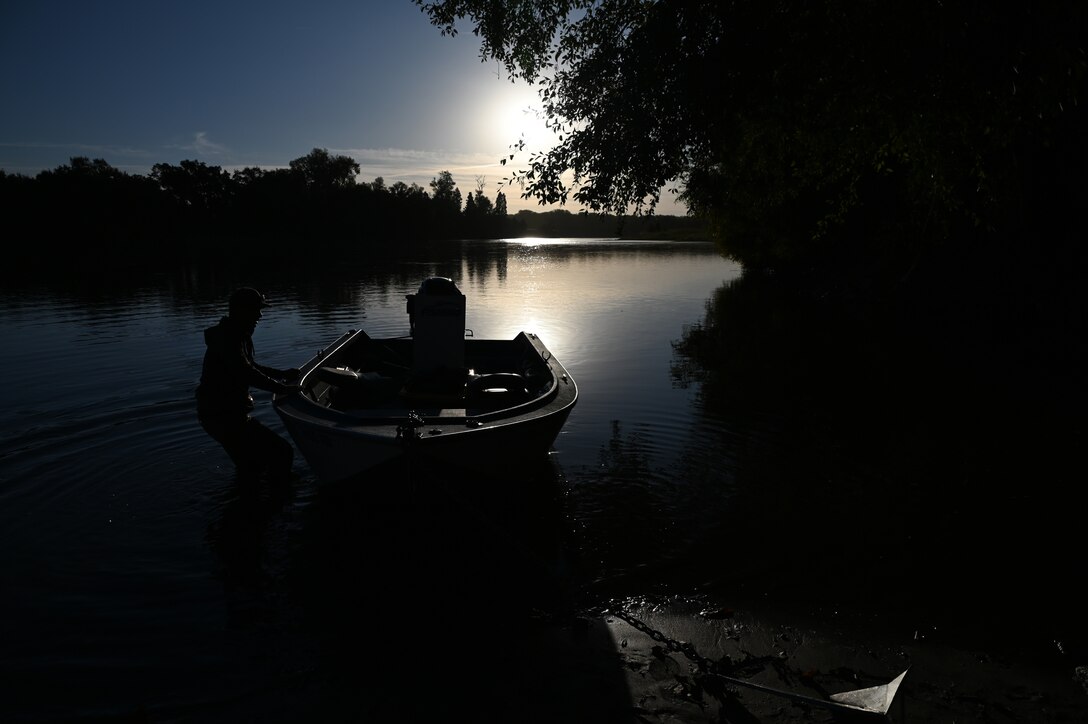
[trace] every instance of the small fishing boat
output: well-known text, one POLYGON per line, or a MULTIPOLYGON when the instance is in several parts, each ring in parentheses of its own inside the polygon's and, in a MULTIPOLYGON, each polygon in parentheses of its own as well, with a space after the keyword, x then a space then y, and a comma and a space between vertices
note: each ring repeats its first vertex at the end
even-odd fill
POLYGON ((424 280, 416 294, 406 295, 410 330, 408 336, 373 338, 361 330, 350 330, 299 368, 301 392, 274 396, 273 405, 306 461, 323 483, 350 479, 394 460, 419 460, 471 469, 493 469, 548 453, 576 403, 579 391, 574 380, 534 333, 522 332, 512 339, 475 339, 465 327, 465 298, 450 278, 432 277, 424 280))

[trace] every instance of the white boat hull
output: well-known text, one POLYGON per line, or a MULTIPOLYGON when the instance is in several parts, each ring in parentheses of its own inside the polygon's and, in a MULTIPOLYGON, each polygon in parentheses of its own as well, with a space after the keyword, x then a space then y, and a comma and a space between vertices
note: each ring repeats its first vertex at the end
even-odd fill
POLYGON ((324 483, 362 477, 369 469, 399 460, 425 459, 443 465, 490 470, 528 458, 547 455, 577 400, 577 384, 534 334, 521 333, 513 340, 465 340, 465 365, 460 377, 447 370, 439 386, 426 386, 420 392, 420 376, 408 371, 408 365, 393 365, 388 359, 378 361, 395 370, 405 367, 404 378, 357 371, 361 362, 384 356, 402 363, 413 349, 411 338, 371 339, 363 332, 347 333, 301 368, 303 393, 274 397, 274 405, 294 441, 316 475, 324 483), (379 379, 384 391, 380 395, 363 385, 363 392, 352 397, 350 386, 379 379), (473 365, 490 373, 475 375, 473 365), (517 367, 526 374, 505 367, 517 367))

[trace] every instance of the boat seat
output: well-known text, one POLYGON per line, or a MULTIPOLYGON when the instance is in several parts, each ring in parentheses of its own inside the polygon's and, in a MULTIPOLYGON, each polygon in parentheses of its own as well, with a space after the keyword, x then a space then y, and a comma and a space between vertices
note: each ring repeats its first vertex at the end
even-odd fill
POLYGON ((396 378, 384 376, 374 372, 366 372, 360 373, 345 367, 321 367, 316 370, 316 375, 319 380, 330 385, 330 404, 342 409, 353 408, 364 408, 376 405, 395 397, 401 388, 401 382, 396 378))
POLYGON ((514 373, 493 373, 480 375, 472 378, 466 383, 466 399, 470 404, 487 407, 502 406, 507 406, 526 401, 531 397, 526 380, 522 375, 514 373))

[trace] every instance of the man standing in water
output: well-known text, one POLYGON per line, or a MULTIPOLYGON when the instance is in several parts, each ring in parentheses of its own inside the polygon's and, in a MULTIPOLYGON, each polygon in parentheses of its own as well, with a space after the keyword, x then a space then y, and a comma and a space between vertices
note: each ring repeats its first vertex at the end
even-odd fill
POLYGON ((196 391, 198 418, 204 430, 224 448, 236 465, 240 481, 245 487, 253 486, 262 472, 266 472, 268 482, 274 490, 283 491, 289 484, 294 452, 291 444, 250 415, 255 402, 249 392, 250 387, 281 394, 296 392, 300 387, 289 382, 298 378, 298 369, 280 370, 255 363, 252 334, 268 302, 260 292, 250 287, 241 287, 230 296, 228 315, 204 331, 206 349, 200 383, 196 391))

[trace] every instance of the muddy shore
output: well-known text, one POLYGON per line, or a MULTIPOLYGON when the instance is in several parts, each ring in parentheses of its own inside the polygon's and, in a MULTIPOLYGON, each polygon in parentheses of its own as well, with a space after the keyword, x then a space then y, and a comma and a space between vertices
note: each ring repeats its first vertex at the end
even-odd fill
POLYGON ((787 621, 742 610, 707 609, 695 599, 633 602, 612 614, 543 623, 527 633, 525 646, 508 649, 522 652, 507 662, 509 671, 520 671, 522 685, 508 688, 503 707, 531 712, 527 720, 543 722, 781 722, 884 721, 899 722, 1088 722, 1088 668, 1055 651, 1050 660, 966 649, 933 640, 921 632, 879 634, 871 624, 855 620, 787 621), (887 684, 903 672, 907 672, 885 716, 854 712, 798 701, 800 697, 829 702, 832 694, 887 684), (785 693, 782 695, 735 685, 714 675, 721 672, 785 693))

